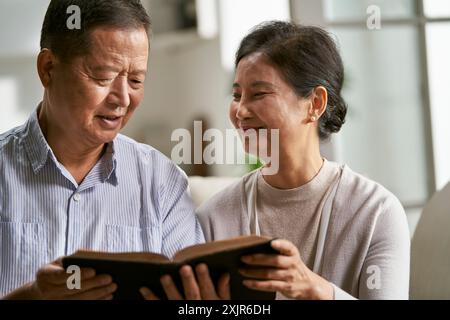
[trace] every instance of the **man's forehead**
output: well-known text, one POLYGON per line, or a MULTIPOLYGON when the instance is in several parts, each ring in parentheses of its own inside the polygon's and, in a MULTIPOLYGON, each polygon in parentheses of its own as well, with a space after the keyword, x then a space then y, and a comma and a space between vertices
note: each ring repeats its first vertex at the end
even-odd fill
POLYGON ((93 72, 120 72, 125 68, 130 72, 137 74, 146 74, 147 69, 148 51, 148 40, 145 29, 134 29, 126 30, 120 29, 99 27, 93 30, 90 36, 90 44, 88 52, 85 56, 81 57, 86 67, 93 72))
MULTIPOLYGON (((94 72, 118 72, 122 71, 121 64, 113 64, 101 63, 103 64, 98 64, 88 65, 89 69, 94 72)), ((135 74, 140 74, 144 75, 148 72, 146 69, 137 67, 132 70, 131 71, 135 74)))
POLYGON ((149 43, 149 39, 146 31, 144 28, 132 29, 128 29, 119 28, 104 26, 100 26, 93 29, 89 34, 91 42, 97 42, 101 44, 111 45, 112 44, 120 44, 127 43, 133 45, 139 44, 144 47, 148 47, 149 43))

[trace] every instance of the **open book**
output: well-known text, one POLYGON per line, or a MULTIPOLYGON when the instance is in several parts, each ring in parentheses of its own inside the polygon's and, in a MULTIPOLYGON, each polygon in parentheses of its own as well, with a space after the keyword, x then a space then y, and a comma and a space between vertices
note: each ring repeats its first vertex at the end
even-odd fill
POLYGON ((167 274, 171 274, 181 293, 183 289, 178 271, 180 267, 186 264, 193 266, 203 262, 207 264, 212 279, 216 285, 221 274, 230 273, 230 280, 231 298, 237 300, 253 299, 257 300, 274 299, 276 294, 248 289, 242 283, 243 278, 239 273, 237 269, 245 265, 240 261, 240 256, 256 253, 276 253, 269 243, 274 239, 252 235, 194 245, 183 249, 177 252, 172 259, 160 254, 147 252, 113 253, 89 251, 80 250, 62 260, 65 269, 72 265, 83 267, 90 267, 96 270, 96 274, 107 274, 111 275, 118 288, 114 295, 114 299, 142 299, 138 289, 145 286, 151 289, 161 299, 167 298, 160 284, 160 276, 167 274))

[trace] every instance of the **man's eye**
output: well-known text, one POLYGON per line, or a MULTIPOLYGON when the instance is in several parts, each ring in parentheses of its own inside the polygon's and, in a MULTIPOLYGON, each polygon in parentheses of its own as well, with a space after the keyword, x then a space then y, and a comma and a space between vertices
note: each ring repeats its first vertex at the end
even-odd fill
POLYGON ((105 85, 109 84, 114 80, 112 79, 94 79, 101 85, 105 85))
POLYGON ((233 93, 232 96, 233 96, 233 100, 235 101, 239 101, 241 97, 241 95, 236 93, 233 93))

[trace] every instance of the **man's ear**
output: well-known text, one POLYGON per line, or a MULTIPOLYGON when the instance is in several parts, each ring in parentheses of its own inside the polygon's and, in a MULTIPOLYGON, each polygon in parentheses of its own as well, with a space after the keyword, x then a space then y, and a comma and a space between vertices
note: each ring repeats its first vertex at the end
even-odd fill
POLYGON ((52 77, 52 73, 56 60, 56 58, 50 49, 45 48, 40 51, 40 52, 37 59, 37 68, 38 72, 42 85, 46 88, 50 85, 52 77))
POLYGON ((322 86, 317 86, 313 91, 311 95, 311 104, 309 112, 309 114, 312 120, 312 122, 314 122, 319 119, 326 109, 328 101, 328 94, 326 88, 322 86))

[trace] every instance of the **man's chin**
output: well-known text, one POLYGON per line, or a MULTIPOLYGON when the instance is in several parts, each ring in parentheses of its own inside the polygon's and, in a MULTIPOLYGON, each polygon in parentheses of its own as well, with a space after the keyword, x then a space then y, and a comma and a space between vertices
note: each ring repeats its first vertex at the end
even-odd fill
POLYGON ((99 145, 104 144, 106 144, 112 142, 117 136, 119 132, 117 131, 106 131, 108 132, 103 131, 102 132, 96 135, 95 139, 98 143, 99 145))

